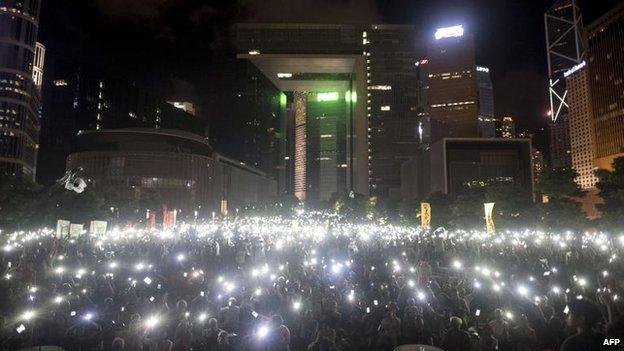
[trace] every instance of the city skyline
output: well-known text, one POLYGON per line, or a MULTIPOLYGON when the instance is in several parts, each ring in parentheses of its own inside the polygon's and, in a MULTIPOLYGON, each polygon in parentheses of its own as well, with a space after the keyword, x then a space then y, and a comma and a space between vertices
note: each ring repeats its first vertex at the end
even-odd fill
MULTIPOLYGON (((124 11, 115 10, 112 2, 96 2, 92 4, 71 4, 66 1, 52 0, 43 6, 42 27, 52 29, 42 34, 43 40, 56 43, 62 41, 54 51, 98 53, 97 58, 104 65, 115 57, 116 69, 141 82, 145 82, 157 91, 171 93, 170 99, 196 102, 198 109, 206 111, 211 99, 219 90, 208 83, 223 78, 222 62, 230 60, 232 25, 241 21, 269 22, 279 17, 281 22, 334 23, 351 22, 412 24, 423 36, 427 31, 432 35, 436 27, 460 23, 475 33, 477 64, 491 68, 497 114, 516 116, 520 130, 527 130, 536 135, 536 144, 545 151, 547 142, 546 125, 547 97, 525 91, 547 90, 543 13, 551 5, 550 1, 511 2, 481 1, 452 1, 434 4, 422 1, 367 2, 355 7, 351 1, 341 5, 346 8, 331 16, 321 16, 304 1, 295 2, 284 9, 276 9, 275 14, 269 15, 272 2, 266 3, 266 8, 252 2, 247 8, 236 2, 227 5, 211 2, 188 1, 178 7, 169 1, 138 1, 124 11), (68 25, 50 28, 60 20, 68 25), (105 33, 98 30, 103 25, 111 28, 105 33), (504 49, 491 51, 490 47, 504 47, 504 49), (133 52, 122 51, 133 46, 133 52), (345 15, 347 10, 352 10, 350 16, 345 15), (95 39, 86 41, 86 36, 95 39)), ((611 8, 615 1, 606 1, 598 4, 588 1, 579 1, 586 24, 611 8)), ((213 118, 219 118, 219 111, 209 111, 213 118)), ((328 10, 338 7, 327 2, 328 10)))

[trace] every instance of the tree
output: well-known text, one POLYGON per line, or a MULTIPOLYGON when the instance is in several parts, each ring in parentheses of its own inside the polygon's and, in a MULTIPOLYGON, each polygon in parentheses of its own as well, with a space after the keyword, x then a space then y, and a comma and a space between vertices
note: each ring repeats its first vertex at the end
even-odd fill
POLYGON ((612 229, 621 229, 624 224, 624 157, 619 157, 613 160, 612 166, 613 170, 599 169, 595 173, 599 180, 596 186, 599 191, 599 195, 605 203, 597 205, 598 209, 602 212, 602 216, 600 220, 603 226, 612 229))
POLYGON ((583 196, 584 193, 575 180, 579 176, 575 170, 567 168, 555 168, 543 170, 537 181, 536 188, 537 192, 546 197, 542 197, 547 201, 542 201, 538 207, 543 225, 548 229, 578 228, 586 223, 586 218, 581 205, 577 198, 583 196))
POLYGON ((532 194, 528 191, 517 185, 508 183, 494 183, 485 188, 485 202, 494 202, 494 220, 497 227, 501 228, 516 229, 526 227, 527 223, 531 223, 535 219, 536 211, 532 198, 532 194))
POLYGON ((39 218, 33 218, 35 213, 34 208, 32 206, 34 202, 40 200, 40 195, 42 192, 42 188, 30 180, 24 177, 19 177, 4 175, 0 175, 0 229, 18 229, 26 217, 33 220, 41 219, 39 218))

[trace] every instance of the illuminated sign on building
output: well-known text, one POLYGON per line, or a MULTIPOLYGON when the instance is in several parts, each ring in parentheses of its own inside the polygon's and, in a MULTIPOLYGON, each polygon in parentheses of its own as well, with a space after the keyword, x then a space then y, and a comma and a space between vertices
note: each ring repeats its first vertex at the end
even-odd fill
POLYGON ((318 93, 317 96, 317 101, 321 102, 326 101, 335 101, 339 99, 339 95, 338 92, 327 92, 323 93, 318 93))
POLYGON ((480 72, 490 73, 489 72, 489 68, 480 66, 476 66, 476 70, 480 72))
POLYGON ((582 62, 574 66, 570 69, 568 71, 564 72, 564 77, 566 77, 566 78, 570 75, 583 68, 586 66, 586 62, 584 61, 582 61, 582 62))
POLYGON ((463 26, 461 25, 457 25, 455 26, 440 28, 438 28, 435 33, 435 39, 438 40, 444 38, 455 37, 459 37, 463 36, 464 32, 463 26))
POLYGON ((280 78, 292 78, 293 74, 291 73, 277 73, 277 77, 280 78))

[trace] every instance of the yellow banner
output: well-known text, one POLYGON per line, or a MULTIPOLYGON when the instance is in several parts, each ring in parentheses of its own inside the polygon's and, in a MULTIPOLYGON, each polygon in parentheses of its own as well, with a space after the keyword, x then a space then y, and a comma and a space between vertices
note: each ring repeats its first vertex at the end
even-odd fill
POLYGON ((491 203, 484 203, 485 218, 486 226, 486 232, 489 234, 493 234, 495 231, 495 226, 493 218, 493 210, 495 203, 493 202, 489 202, 491 203))
POLYGON ((421 226, 425 228, 429 228, 430 227, 431 219, 431 208, 430 203, 425 202, 421 202, 421 226))

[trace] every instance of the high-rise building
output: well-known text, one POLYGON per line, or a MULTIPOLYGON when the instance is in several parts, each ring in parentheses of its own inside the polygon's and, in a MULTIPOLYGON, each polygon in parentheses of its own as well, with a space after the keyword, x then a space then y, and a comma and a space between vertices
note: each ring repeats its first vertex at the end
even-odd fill
POLYGON ((35 49, 35 57, 33 65, 33 81, 40 93, 43 83, 43 79, 45 56, 45 46, 37 41, 35 49))
POLYGON ((420 146, 418 103, 417 71, 415 63, 419 62, 415 44, 417 40, 413 26, 401 25, 373 25, 362 31, 367 71, 367 111, 370 149, 369 154, 369 180, 371 194, 399 200, 401 196, 400 189, 401 165, 413 156, 420 146))
POLYGON ((208 122, 210 143, 216 150, 242 162, 249 166, 257 168, 277 179, 283 179, 280 183, 280 193, 284 192, 284 173, 282 149, 284 138, 281 122, 280 92, 270 80, 255 66, 249 60, 241 60, 233 57, 214 62, 211 74, 206 79, 221 82, 211 87, 209 94, 212 98, 203 102, 205 110, 209 112, 206 117, 208 122))
POLYGON ((168 103, 162 98, 136 85, 117 78, 114 78, 90 68, 77 66, 73 63, 60 60, 49 64, 44 80, 46 92, 44 96, 41 145, 39 161, 40 171, 37 180, 43 183, 51 183, 65 172, 65 161, 70 151, 71 141, 79 131, 125 128, 160 128, 187 131, 203 136, 205 131, 204 123, 198 118, 168 103))
POLYGON ((0 172, 13 175, 21 175, 34 179, 36 171, 36 166, 39 138, 39 113, 41 105, 40 93, 33 79, 33 75, 37 74, 34 69, 37 46, 36 42, 37 38, 40 0, 5 0, 0 5, 0 172))
MULTIPOLYGON (((310 24, 238 24, 237 31, 238 57, 251 60, 285 95, 283 116, 285 129, 283 134, 291 141, 285 141, 284 169, 293 173, 284 177, 292 180, 290 190, 301 199, 326 200, 331 193, 349 190, 364 194, 372 193, 397 199, 401 197, 400 186, 401 165, 417 152, 421 142, 419 123, 418 102, 416 39, 413 26, 400 25, 332 25, 310 24), (324 115, 320 120, 320 130, 338 130, 326 134, 337 135, 336 159, 318 154, 327 152, 315 147, 317 117, 324 115), (327 163, 335 175, 321 177, 331 181, 332 186, 316 187, 317 158, 327 163), (342 122, 335 124, 330 115, 340 114, 346 124, 342 128, 342 122), (325 101, 318 101, 320 95, 325 101), (344 163, 341 157, 344 149, 344 163)), ((322 144, 334 149, 333 137, 326 137, 322 144)))
POLYGON ((567 167, 571 166, 570 149, 570 140, 568 125, 568 100, 564 72, 581 63, 586 58, 586 49, 582 37, 583 25, 581 12, 575 0, 556 0, 544 15, 545 31, 549 80, 549 94, 550 104, 549 115, 551 119, 549 126, 549 133, 550 159, 553 167, 567 167))
POLYGON ((505 138, 516 138, 516 131, 515 122, 512 116, 506 116, 504 117, 503 117, 500 123, 499 132, 500 137, 505 138))
POLYGON ((589 53, 588 64, 589 68, 588 77, 591 93, 592 108, 595 132, 596 150, 596 167, 610 169, 613 159, 624 155, 624 53, 623 49, 624 45, 624 2, 613 9, 588 26, 589 53))
POLYGON ((472 34, 465 34, 463 27, 459 26, 438 29, 429 43, 427 50, 428 68, 428 98, 431 127, 431 138, 433 143, 443 137, 479 137, 479 98, 476 71, 474 42, 472 34))
POLYGON ((558 121, 549 121, 548 126, 550 161, 550 165, 555 168, 562 168, 571 167, 571 154, 570 139, 568 113, 559 116, 558 121))
POLYGON ((565 73, 568 92, 568 111, 570 135, 570 140, 572 167, 576 170, 579 175, 576 180, 580 187, 584 189, 589 189, 594 187, 597 179, 594 174, 595 166, 595 151, 596 145, 595 141, 594 124, 590 94, 589 79, 589 73, 584 64, 565 73))
POLYGON ((478 89, 479 116, 478 116, 480 128, 480 133, 481 137, 496 137, 496 121, 494 109, 494 102, 493 87, 490 74, 490 68, 477 65, 476 70, 478 89))

